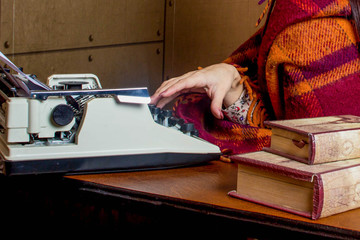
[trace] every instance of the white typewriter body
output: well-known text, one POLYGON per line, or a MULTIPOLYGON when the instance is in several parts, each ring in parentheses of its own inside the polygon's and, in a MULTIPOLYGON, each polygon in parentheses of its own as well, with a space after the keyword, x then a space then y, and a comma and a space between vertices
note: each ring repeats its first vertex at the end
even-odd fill
MULTIPOLYGON (((68 74, 64 75, 54 75, 48 78, 47 89, 25 91, 25 94, 15 90, 16 94, 3 86, 0 95, 2 102, 0 110, 0 140, 1 166, 3 174, 10 175, 52 173, 77 173, 158 169, 196 164, 213 160, 219 158, 220 152, 218 147, 199 138, 194 135, 180 131, 178 126, 165 126, 155 121, 148 105, 150 99, 146 88, 108 89, 102 89, 99 79, 94 74, 68 74)), ((15 75, 3 74, 1 78, 3 83, 5 78, 14 77, 19 83, 26 82, 21 75, 15 75)))

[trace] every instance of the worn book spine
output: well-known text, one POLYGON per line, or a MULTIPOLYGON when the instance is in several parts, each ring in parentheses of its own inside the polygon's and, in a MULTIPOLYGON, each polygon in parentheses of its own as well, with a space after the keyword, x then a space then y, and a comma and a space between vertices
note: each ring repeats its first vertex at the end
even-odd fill
MULTIPOLYGON (((290 168, 280 164, 274 164, 262 161, 257 161, 256 159, 243 157, 240 155, 231 156, 236 163, 258 168, 259 169, 306 182, 313 182, 312 212, 304 212, 290 209, 285 205, 282 206, 270 204, 265 201, 261 201, 246 196, 237 190, 230 191, 228 194, 233 197, 267 206, 295 214, 313 219, 317 219, 329 216, 343 212, 360 207, 360 159, 356 159, 349 164, 347 163, 342 167, 334 169, 321 166, 326 164, 314 165, 308 167, 314 167, 318 169, 323 167, 326 170, 319 172, 313 173, 300 168, 290 168)), ((289 159, 286 164, 289 166, 296 162, 289 159)), ((281 161, 287 161, 284 157, 281 161)))
MULTIPOLYGON (((347 130, 343 130, 331 131, 312 133, 308 133, 308 139, 306 144, 309 144, 308 150, 309 152, 307 158, 303 158, 296 156, 293 154, 280 151, 271 147, 265 147, 264 150, 284 156, 292 159, 298 161, 308 164, 317 164, 336 161, 356 158, 360 157, 360 129, 349 129, 347 130)), ((294 138, 293 143, 292 143, 290 138, 289 144, 296 144, 300 151, 301 146, 294 138)))

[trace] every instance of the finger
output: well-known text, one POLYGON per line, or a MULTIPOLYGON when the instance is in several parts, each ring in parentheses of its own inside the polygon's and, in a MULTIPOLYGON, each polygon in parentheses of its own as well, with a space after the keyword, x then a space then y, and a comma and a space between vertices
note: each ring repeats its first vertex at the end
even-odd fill
POLYGON ((171 86, 175 84, 179 81, 180 81, 189 77, 197 71, 191 71, 193 72, 189 72, 178 77, 172 78, 163 82, 159 88, 158 88, 156 92, 162 92, 169 88, 171 86))
POLYGON ((211 105, 210 108, 212 113, 215 117, 219 119, 223 119, 224 117, 222 111, 222 99, 220 98, 215 98, 211 101, 211 105))
POLYGON ((161 94, 162 97, 168 97, 176 93, 191 90, 204 92, 204 87, 207 87, 202 80, 198 75, 199 74, 192 74, 192 75, 185 78, 180 79, 175 83, 174 83, 170 86, 164 91, 161 94))
POLYGON ((191 71, 193 72, 189 72, 179 77, 173 78, 166 81, 161 84, 161 85, 155 92, 151 97, 151 104, 155 104, 162 98, 161 94, 167 90, 167 89, 176 84, 180 81, 189 77, 197 71, 191 71))
POLYGON ((150 98, 151 100, 150 99, 150 104, 152 104, 157 105, 157 104, 162 97, 163 96, 161 96, 163 92, 167 89, 169 84, 172 84, 168 82, 164 82, 155 92, 150 98))
POLYGON ((222 88, 218 88, 216 89, 212 89, 212 93, 210 95, 208 92, 208 96, 209 94, 211 99, 212 99, 210 108, 212 113, 215 117, 219 119, 223 119, 224 117, 222 110, 223 101, 226 94, 227 90, 222 88))
POLYGON ((180 95, 182 94, 191 92, 192 93, 203 93, 207 92, 202 88, 199 88, 197 89, 185 89, 181 91, 171 95, 172 96, 162 98, 158 101, 157 106, 160 108, 162 108, 170 102, 172 101, 180 95))
POLYGON ((169 103, 179 96, 182 93, 179 93, 175 94, 171 96, 166 98, 162 98, 157 102, 156 106, 160 108, 162 108, 169 103))
POLYGON ((159 100, 161 97, 160 95, 170 86, 174 83, 172 82, 178 81, 176 80, 178 79, 174 78, 163 82, 160 86, 151 97, 151 104, 156 104, 159 100))

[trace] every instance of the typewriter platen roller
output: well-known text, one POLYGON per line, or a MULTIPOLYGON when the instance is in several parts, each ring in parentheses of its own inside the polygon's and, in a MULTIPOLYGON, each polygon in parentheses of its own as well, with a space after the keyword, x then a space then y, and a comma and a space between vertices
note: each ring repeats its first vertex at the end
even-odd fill
POLYGON ((8 175, 40 174, 45 173, 60 173, 69 174, 93 172, 126 171, 157 169, 185 166, 202 163, 217 159, 221 153, 218 147, 197 137, 196 130, 192 125, 172 116, 171 112, 161 110, 148 105, 150 98, 146 88, 102 89, 99 79, 94 74, 80 74, 54 75, 49 78, 46 86, 29 81, 19 74, 11 74, 3 69, 0 78, 0 124, 1 128, 0 137, 1 167, 3 174, 8 175))

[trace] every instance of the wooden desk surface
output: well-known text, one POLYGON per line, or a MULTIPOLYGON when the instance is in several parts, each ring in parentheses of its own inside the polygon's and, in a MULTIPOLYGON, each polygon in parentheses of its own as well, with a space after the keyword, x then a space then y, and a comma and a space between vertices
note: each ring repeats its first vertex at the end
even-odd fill
POLYGON ((218 161, 214 161, 205 165, 174 169, 150 171, 115 173, 67 176, 67 178, 77 180, 94 191, 118 193, 138 198, 143 198, 151 201, 171 204, 172 206, 181 208, 185 207, 194 211, 204 211, 208 214, 213 214, 229 218, 271 225, 275 224, 280 227, 302 231, 316 232, 323 236, 344 236, 358 238, 360 237, 360 209, 350 211, 314 221, 306 218, 274 209, 233 198, 227 195, 228 192, 236 188, 236 165, 232 163, 226 163, 218 161))

